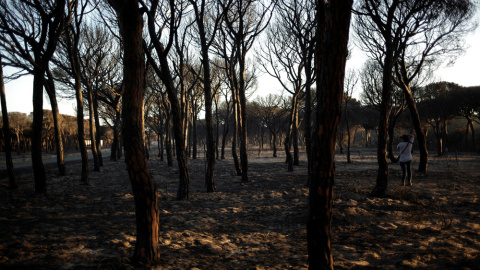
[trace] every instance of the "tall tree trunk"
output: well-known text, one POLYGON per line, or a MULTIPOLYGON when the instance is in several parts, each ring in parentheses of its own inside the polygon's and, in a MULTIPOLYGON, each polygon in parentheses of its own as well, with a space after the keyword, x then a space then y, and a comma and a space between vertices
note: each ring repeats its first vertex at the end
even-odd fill
POLYGON ((238 102, 238 98, 237 89, 233 88, 232 91, 233 108, 234 112, 234 131, 232 135, 232 156, 234 161, 234 165, 236 172, 237 176, 241 176, 242 174, 242 170, 240 164, 240 163, 237 152, 237 141, 239 132, 240 118, 238 111, 239 107, 238 102))
POLYGON ((293 128, 293 132, 292 136, 294 153, 293 158, 293 164, 294 166, 298 166, 300 164, 299 159, 299 145, 298 140, 299 142, 298 133, 298 107, 297 105, 297 110, 295 114, 295 118, 293 128))
POLYGON ((195 107, 195 111, 193 114, 192 133, 193 131, 192 140, 193 148, 192 159, 197 159, 198 145, 197 126, 197 118, 196 109, 195 107))
POLYGON ((215 99, 215 110, 216 132, 215 145, 216 159, 218 160, 220 159, 219 144, 220 129, 219 128, 219 119, 218 106, 218 102, 216 97, 215 99))
POLYGON ((167 160, 168 167, 173 167, 173 159, 172 150, 171 127, 171 118, 170 113, 169 113, 166 120, 165 127, 166 125, 165 131, 166 129, 165 136, 165 144, 167 160))
POLYGON ((399 115, 397 115, 393 114, 392 116, 391 114, 390 120, 388 126, 388 135, 387 154, 388 157, 391 161, 394 157, 395 159, 394 148, 394 134, 396 123, 397 120, 399 115))
POLYGON ((118 136, 119 138, 118 132, 118 128, 117 124, 114 124, 113 129, 113 141, 111 147, 111 151, 110 160, 113 161, 117 161, 117 157, 118 141, 119 141, 118 136))
MULTIPOLYGON (((347 133, 347 163, 352 163, 350 149, 351 140, 351 136, 349 122, 347 118, 347 117, 345 118, 347 133)), ((347 115, 347 111, 345 111, 345 115, 347 115)))
POLYGON ((92 90, 87 88, 88 96, 89 119, 90 137, 90 142, 91 150, 94 162, 94 171, 98 172, 100 171, 100 167, 97 148, 96 137, 96 133, 94 119, 94 112, 93 97, 92 90))
MULTIPOLYGON (((0 54, 0 95, 2 111, 3 124, 3 128, 5 147, 5 159, 9 181, 9 188, 14 189, 18 189, 18 183, 15 174, 11 152, 12 151, 11 146, 11 133, 9 123, 8 113, 6 101, 5 87, 4 83, 3 70, 3 66, 1 62, 2 59, 0 54)), ((18 140, 18 134, 17 137, 18 140)))
MULTIPOLYGON (((290 148, 292 144, 292 141, 297 137, 293 136, 296 131, 296 111, 298 100, 298 98, 300 93, 298 90, 293 96, 291 105, 292 107, 290 111, 289 127, 288 130, 287 135, 284 142, 284 146, 286 155, 286 160, 288 167, 288 171, 292 171, 295 169, 293 168, 294 162, 294 158, 291 153, 290 148), (293 137, 294 139, 291 138, 293 137)), ((297 152, 298 150, 298 144, 297 146, 297 152)), ((298 158, 298 152, 297 154, 297 160, 298 158)))
POLYGON ((95 134, 96 148, 97 152, 98 164, 99 166, 103 166, 102 144, 100 133, 100 120, 98 110, 98 104, 97 93, 93 93, 93 108, 95 124, 95 130, 96 130, 95 134))
POLYGON ((122 132, 124 137, 125 159, 134 196, 136 221, 136 240, 133 258, 133 263, 154 268, 160 261, 159 236, 159 222, 158 191, 157 186, 151 175, 146 155, 143 138, 144 130, 144 82, 145 64, 142 43, 142 33, 143 25, 142 14, 139 9, 138 0, 128 1, 110 0, 117 14, 124 48, 124 81, 125 87, 122 114, 123 119, 122 132))
POLYGON ((404 86, 403 89, 405 94, 408 107, 411 115, 411 119, 413 123, 416 135, 417 135, 417 142, 420 154, 420 159, 419 164, 418 171, 423 173, 427 173, 428 161, 428 153, 426 141, 426 137, 422 131, 420 118, 412 92, 409 86, 404 86))
MULTIPOLYGON (((88 165, 89 167, 88 160, 88 154, 86 145, 85 140, 84 119, 83 102, 83 97, 81 85, 81 79, 79 74, 75 76, 75 88, 76 92, 77 114, 77 138, 80 150, 82 163, 81 180, 82 183, 87 184, 89 183, 88 170, 89 170, 88 165)), ((116 138, 117 136, 114 136, 114 143, 116 138)))
POLYGON ((311 175, 312 159, 311 155, 312 141, 312 128, 311 124, 312 118, 312 97, 311 92, 312 78, 311 80, 312 75, 312 71, 310 67, 312 66, 311 57, 306 56, 306 63, 305 74, 306 78, 305 87, 305 107, 304 120, 305 126, 304 124, 305 139, 307 158, 307 162, 308 174, 311 175))
POLYGON ((212 91, 211 82, 210 67, 210 63, 208 55, 208 47, 205 46, 206 42, 204 34, 200 33, 202 42, 202 58, 204 81, 203 85, 204 85, 205 112, 206 130, 207 131, 206 142, 207 149, 206 150, 207 166, 205 174, 205 183, 208 192, 212 192, 216 191, 216 188, 214 180, 215 160, 215 143, 213 131, 212 101, 212 91))
POLYGON ((343 98, 343 85, 346 59, 348 54, 347 46, 348 42, 352 0, 341 0, 339 1, 331 1, 327 7, 325 1, 317 1, 317 43, 315 67, 318 75, 317 84, 317 123, 313 139, 314 143, 312 151, 313 155, 313 170, 311 176, 309 191, 309 215, 307 225, 307 234, 309 269, 333 269, 332 230, 331 226, 332 218, 335 171, 335 149, 337 129, 341 114, 341 105, 343 98))
POLYGON ((272 141, 273 149, 273 157, 277 157, 277 146, 276 148, 277 140, 277 134, 275 133, 273 133, 273 143, 272 141))
POLYGON ((389 164, 387 158, 387 146, 388 126, 391 107, 392 83, 392 73, 394 62, 391 40, 391 38, 387 38, 386 54, 384 59, 384 63, 382 85, 382 91, 380 109, 380 118, 378 130, 378 137, 377 156, 378 168, 376 181, 376 185, 372 191, 371 196, 380 197, 384 196, 388 186, 389 164))
POLYGON ((45 82, 45 88, 51 104, 52 112, 52 116, 54 123, 54 140, 56 148, 57 164, 59 171, 59 176, 65 176, 66 172, 64 156, 64 149, 63 144, 62 135, 60 131, 60 125, 59 121, 60 115, 57 102, 54 81, 53 76, 48 68, 46 72, 48 78, 45 82))
POLYGON ((77 109, 77 115, 76 119, 77 123, 77 140, 80 150, 81 158, 82 162, 81 169, 81 183, 85 184, 89 184, 89 179, 88 175, 89 171, 88 162, 88 156, 87 149, 85 141, 84 119, 82 86, 81 82, 80 63, 78 57, 78 33, 71 33, 69 27, 67 27, 67 32, 68 36, 73 34, 74 40, 67 38, 68 54, 75 82, 75 93, 77 109))
POLYGON ((226 140, 229 130, 229 121, 230 115, 229 104, 227 103, 226 113, 224 126, 223 127, 222 141, 221 152, 221 158, 222 160, 225 159, 225 154, 226 140))
POLYGON ((43 118, 43 91, 44 87, 43 82, 44 71, 39 68, 34 68, 33 89, 33 114, 32 131, 31 140, 32 144, 31 149, 32 163, 35 185, 35 194, 46 194, 47 187, 46 178, 46 174, 42 158, 42 140, 43 118))
MULTIPOLYGON (((247 119, 247 108, 246 103, 247 101, 245 91, 246 91, 245 78, 245 59, 241 58, 245 56, 244 54, 240 54, 239 61, 239 75, 240 73, 239 82, 239 87, 238 91, 239 97, 239 112, 241 116, 240 135, 240 159, 242 172, 242 182, 246 183, 249 182, 248 175, 248 142, 247 119)), ((240 45, 238 47, 237 51, 241 51, 240 45)))

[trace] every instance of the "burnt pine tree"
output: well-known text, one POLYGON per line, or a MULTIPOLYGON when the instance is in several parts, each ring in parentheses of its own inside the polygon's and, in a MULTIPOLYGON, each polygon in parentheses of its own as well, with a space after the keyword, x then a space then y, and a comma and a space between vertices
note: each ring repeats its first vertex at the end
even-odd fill
POLYGON ((79 8, 78 1, 74 1, 73 5, 69 5, 68 15, 70 23, 67 25, 65 33, 66 37, 66 48, 73 76, 77 109, 77 138, 80 150, 82 163, 81 182, 85 184, 89 184, 88 171, 88 156, 86 144, 84 139, 85 137, 84 122, 83 99, 81 77, 81 70, 78 50, 80 38, 80 22, 82 21, 84 6, 80 6, 80 10, 79 8))
POLYGON ((309 269, 333 269, 332 238, 332 229, 331 225, 332 219, 334 183, 335 173, 335 164, 334 159, 337 128, 341 116, 346 58, 348 54, 347 46, 349 34, 351 11, 353 0, 340 0, 336 1, 317 1, 317 44, 315 56, 315 69, 317 73, 317 93, 316 124, 313 139, 314 144, 312 150, 313 163, 309 191, 309 215, 307 223, 307 234, 309 269))
POLYGON ((159 245, 159 224, 158 191, 157 186, 151 174, 147 160, 144 141, 144 116, 143 112, 144 96, 145 63, 142 37, 143 21, 138 0, 108 0, 116 12, 123 43, 124 53, 124 87, 122 115, 123 119, 122 131, 124 137, 125 159, 130 180, 132 186, 135 204, 136 226, 136 240, 132 263, 149 267, 153 267, 159 263, 160 256, 159 245))
POLYGON ((9 186, 12 190, 18 188, 18 185, 14 169, 11 153, 11 134, 9 122, 5 91, 3 72, 3 65, 1 62, 1 53, 0 55, 0 95, 2 112, 3 124, 3 130, 5 146, 5 154, 8 177, 9 177, 9 186))
POLYGON ((4 1, 0 3, 0 27, 4 33, 1 37, 2 41, 0 44, 6 53, 3 57, 8 58, 9 65, 26 70, 33 75, 33 108, 32 141, 31 154, 35 185, 35 192, 38 194, 45 194, 47 189, 46 174, 42 158, 43 102, 43 95, 44 87, 49 85, 45 83, 45 75, 47 71, 49 63, 55 51, 60 34, 63 30, 64 16, 65 0, 49 1, 47 4, 39 1, 23 1, 4 1), (27 18, 32 24, 26 24, 27 18))
MULTIPOLYGON (((166 90, 171 108, 171 112, 173 119, 173 131, 175 138, 176 155, 179 169, 179 186, 177 192, 177 200, 188 199, 189 193, 189 183, 190 181, 188 169, 188 160, 186 156, 185 136, 182 115, 181 103, 178 98, 168 58, 169 51, 172 48, 177 25, 175 23, 177 11, 174 0, 169 2, 169 6, 171 11, 169 21, 172 26, 168 35, 168 41, 165 46, 161 43, 160 37, 164 28, 157 25, 155 18, 159 8, 159 0, 152 0, 150 8, 147 13, 148 21, 148 28, 150 40, 152 44, 152 50, 151 50, 144 45, 149 64, 162 81, 166 90), (155 51, 160 65, 158 65, 150 51, 155 51)), ((168 120, 166 125, 169 125, 168 120)))

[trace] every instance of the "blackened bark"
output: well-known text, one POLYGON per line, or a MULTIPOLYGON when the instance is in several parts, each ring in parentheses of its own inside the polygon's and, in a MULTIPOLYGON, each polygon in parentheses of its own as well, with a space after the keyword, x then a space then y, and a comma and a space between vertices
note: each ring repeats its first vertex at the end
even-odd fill
MULTIPOLYGON (((67 27, 67 36, 66 40, 69 60, 74 78, 75 82, 74 86, 75 90, 76 103, 77 107, 77 139, 80 150, 81 158, 82 162, 81 177, 81 183, 85 184, 89 184, 88 170, 89 172, 88 161, 88 156, 87 149, 85 141, 84 119, 82 86, 81 82, 80 65, 78 52, 79 32, 79 27, 75 28, 71 27, 67 27), (73 33, 72 29, 77 30, 73 33), (73 40, 70 40, 72 36, 73 40)), ((74 7, 75 12, 76 14, 77 6, 74 7)), ((75 3, 76 6, 79 3, 75 3)))
POLYGON ((343 96, 343 85, 346 59, 348 54, 347 48, 351 10, 353 0, 341 0, 339 1, 331 1, 328 6, 322 1, 317 1, 317 42, 315 66, 318 75, 317 86, 317 115, 315 132, 312 138, 314 142, 312 151, 313 165, 309 190, 309 216, 307 224, 308 253, 309 269, 333 269, 332 230, 331 226, 332 218, 335 171, 335 164, 334 159, 337 128, 341 113, 341 107, 343 96))
POLYGON ((32 144, 31 148, 32 164, 35 183, 35 194, 46 194, 47 185, 46 180, 46 174, 42 158, 42 150, 43 106, 43 77, 44 71, 39 68, 34 68, 33 89, 33 110, 32 135, 32 144))
POLYGON ((237 91, 234 87, 232 90, 232 96, 234 115, 234 131, 232 135, 232 156, 234 161, 234 165, 236 172, 237 176, 241 176, 242 174, 242 169, 240 166, 240 162, 238 157, 237 148, 237 143, 239 131, 240 119, 238 111, 239 106, 238 103, 238 96, 237 91))
POLYGON ((241 57, 246 54, 240 52, 242 51, 239 45, 237 49, 239 53, 239 75, 240 73, 239 82, 239 87, 238 92, 239 100, 239 112, 241 116, 240 135, 240 157, 242 178, 242 182, 246 183, 249 182, 248 173, 248 142, 247 119, 247 111, 246 100, 247 102, 245 91, 245 59, 241 57))
POLYGON ((144 83, 145 65, 142 42, 143 19, 139 7, 138 0, 131 1, 109 0, 117 13, 124 50, 124 87, 122 115, 123 119, 122 128, 122 133, 124 137, 125 157, 129 177, 134 195, 136 223, 136 242, 132 260, 134 264, 150 267, 154 267, 160 263, 159 240, 159 215, 157 186, 150 172, 146 155, 144 140, 144 115, 143 111, 144 97, 144 83))
POLYGON ((167 116, 167 118, 165 124, 165 135, 165 145, 167 160, 167 166, 169 167, 173 167, 173 160, 172 149, 171 130, 172 128, 170 116, 167 116))
POLYGON ((5 88, 3 74, 3 65, 1 62, 1 54, 0 56, 0 95, 2 111, 3 127, 4 138, 5 146, 5 158, 8 176, 9 178, 9 188, 14 189, 18 189, 18 183, 15 174, 11 153, 12 149, 11 144, 11 133, 9 123, 8 113, 6 101, 5 88))
POLYGON ((93 158, 94 162, 94 171, 99 172, 100 168, 98 154, 97 148, 96 137, 95 132, 96 134, 94 119, 94 113, 93 98, 92 89, 87 89, 88 95, 87 94, 88 99, 89 117, 90 139, 90 144, 93 158))
POLYGON ((44 81, 46 92, 49 98, 51 104, 52 112, 52 116, 54 123, 54 138, 57 160, 57 164, 59 171, 59 176, 65 176, 66 174, 64 155, 63 139, 60 130, 60 120, 59 122, 60 115, 57 101, 56 96, 56 92, 55 88, 54 79, 50 69, 48 67, 46 71, 47 76, 47 80, 44 81))
POLYGON ((96 130, 95 135, 96 147, 97 151, 98 165, 100 166, 104 166, 103 161, 102 148, 100 129, 100 120, 98 110, 98 104, 97 93, 94 93, 93 98, 93 108, 95 124, 95 130, 96 130))
POLYGON ((411 91, 408 86, 404 86, 403 89, 405 94, 408 107, 410 112, 411 118, 417 137, 417 142, 419 150, 420 156, 418 171, 423 173, 427 173, 428 161, 428 153, 426 141, 426 137, 421 128, 420 116, 419 115, 418 110, 411 91))
POLYGON ((230 103, 227 103, 226 106, 227 106, 226 109, 225 122, 223 128, 222 140, 221 151, 221 158, 222 160, 225 159, 225 155, 226 139, 229 131, 229 127, 230 109, 230 103))

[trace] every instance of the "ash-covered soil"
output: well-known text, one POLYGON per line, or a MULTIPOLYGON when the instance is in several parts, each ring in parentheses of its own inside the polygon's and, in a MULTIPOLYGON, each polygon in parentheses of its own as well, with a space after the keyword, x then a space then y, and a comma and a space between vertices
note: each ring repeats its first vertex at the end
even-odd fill
MULTIPOLYGON (((428 175, 414 173, 414 186, 400 187, 400 169, 398 164, 391 165, 388 195, 384 198, 372 198, 369 194, 375 183, 377 167, 373 149, 358 149, 353 152, 353 163, 347 165, 345 155, 337 154, 337 168, 334 217, 334 244, 335 268, 340 269, 480 269, 480 181, 480 156, 467 154, 430 159, 428 175)), ((249 157, 251 183, 243 184, 235 172, 231 158, 216 161, 215 180, 218 192, 207 194, 204 182, 205 159, 188 160, 191 180, 189 201, 174 200, 179 179, 176 167, 169 167, 155 157, 150 159, 150 166, 160 194, 161 269, 307 269, 306 227, 308 190, 306 186, 307 174, 305 156, 293 172, 288 172, 284 157, 273 158, 271 152, 264 152, 260 155, 252 151, 249 157)), ((19 190, 7 189, 8 179, 0 179, 0 269, 133 269, 129 260, 135 246, 135 229, 134 202, 124 163, 106 160, 101 172, 90 172, 90 185, 80 184, 80 163, 67 164, 68 175, 59 178, 55 170, 49 171, 48 194, 44 197, 35 196, 33 178, 29 176, 19 179, 19 190)), ((414 170, 419 165, 414 161, 414 170)))

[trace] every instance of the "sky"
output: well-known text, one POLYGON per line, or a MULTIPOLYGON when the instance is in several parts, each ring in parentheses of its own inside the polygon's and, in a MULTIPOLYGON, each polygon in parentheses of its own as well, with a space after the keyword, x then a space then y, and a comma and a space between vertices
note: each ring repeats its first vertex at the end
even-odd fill
MULTIPOLYGON (((478 63, 480 60, 480 27, 477 27, 476 31, 469 34, 466 38, 467 50, 463 55, 459 56, 454 65, 448 66, 442 65, 434 74, 435 78, 434 81, 447 81, 456 83, 462 86, 480 86, 480 69, 478 63)), ((21 112, 29 114, 33 109, 32 93, 33 85, 33 80, 32 76, 27 76, 8 82, 5 86, 8 112, 21 112)), ((282 89, 279 83, 274 79, 265 74, 259 76, 258 89, 254 96, 264 96, 270 93, 282 94, 282 89)), ((348 60, 346 69, 354 69, 359 70, 366 59, 364 53, 354 48, 351 59, 348 60)), ((60 113, 75 116, 75 100, 70 100, 58 99, 60 113)), ((48 98, 44 98, 44 109, 51 109, 48 98)), ((358 89, 354 96, 359 96, 358 89)), ((8 73, 8 69, 3 72, 8 73)))

